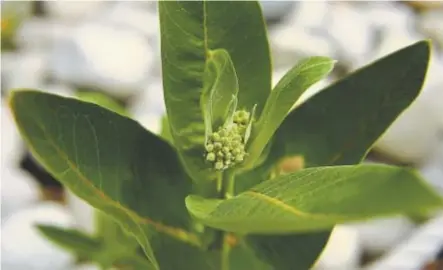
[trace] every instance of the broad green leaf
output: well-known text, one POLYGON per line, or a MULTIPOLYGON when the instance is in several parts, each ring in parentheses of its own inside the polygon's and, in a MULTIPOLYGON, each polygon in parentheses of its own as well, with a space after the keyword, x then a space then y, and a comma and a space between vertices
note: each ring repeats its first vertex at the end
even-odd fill
POLYGON ((168 119, 167 115, 164 115, 162 118, 161 127, 160 136, 165 140, 171 143, 171 144, 173 143, 172 136, 170 132, 169 122, 168 119))
POLYGON ((74 193, 96 208, 112 217, 129 232, 136 237, 153 266, 157 265, 149 240, 150 235, 157 232, 182 241, 197 245, 198 239, 186 230, 192 223, 182 202, 192 188, 192 184, 182 169, 178 158, 173 148, 166 142, 146 130, 136 122, 91 103, 30 90, 14 91, 9 101, 18 127, 34 156, 45 168, 74 193))
POLYGON ((86 234, 75 229, 66 229, 54 226, 42 225, 38 225, 37 227, 40 232, 51 241, 57 245, 76 255, 81 259, 98 263, 102 268, 107 269, 112 266, 117 264, 123 267, 133 267, 129 269, 155 269, 145 258, 141 257, 137 254, 135 249, 125 249, 123 241, 120 246, 110 245, 108 239, 101 237, 94 237, 86 234))
POLYGON ((206 62, 205 78, 204 85, 205 85, 201 100, 202 104, 203 113, 208 115, 208 125, 212 128, 209 134, 215 129, 223 124, 230 114, 232 114, 236 107, 232 110, 230 105, 236 102, 238 91, 238 81, 233 64, 228 52, 222 49, 216 49, 218 50, 208 51, 208 58, 206 62))
POLYGON ((265 25, 258 2, 252 1, 231 1, 227 2, 205 1, 160 1, 159 6, 161 37, 162 70, 165 100, 174 144, 177 149, 189 175, 196 181, 206 181, 215 179, 215 175, 210 165, 206 163, 203 157, 205 136, 204 116, 200 106, 200 100, 204 85, 203 81, 206 61, 210 50, 222 48, 229 53, 235 68, 239 86, 238 103, 238 108, 251 110, 254 104, 258 104, 258 113, 262 110, 271 88, 271 69, 268 43, 266 33, 265 25))
POLYGON ((79 256, 88 258, 92 258, 96 256, 102 251, 103 247, 103 243, 97 238, 88 235, 75 229, 68 229, 60 228, 55 226, 43 225, 38 225, 37 228, 42 234, 52 242, 57 245, 79 256))
POLYGON ((310 269, 323 249, 330 236, 331 231, 325 231, 325 232, 293 234, 285 235, 246 235, 245 238, 246 243, 254 250, 257 257, 273 266, 272 270, 310 269))
POLYGON ((295 173, 279 177, 270 181, 266 181, 247 191, 227 200, 213 200, 191 195, 186 198, 186 206, 193 216, 208 226, 227 231, 238 233, 255 233, 262 234, 304 232, 328 229, 339 223, 368 219, 377 216, 385 216, 406 213, 420 213, 438 208, 443 206, 443 200, 437 195, 410 169, 381 165, 347 165, 345 166, 319 167, 306 169, 295 173))
POLYGON ((124 116, 129 116, 127 110, 119 104, 116 101, 102 93, 98 92, 79 92, 78 91, 77 96, 80 100, 93 103, 112 111, 113 111, 124 116))
POLYGON ((306 167, 345 164, 354 164, 360 162, 374 143, 386 130, 397 117, 410 105, 419 94, 426 74, 429 57, 429 42, 421 41, 391 54, 351 74, 345 78, 328 87, 299 106, 288 115, 276 133, 275 146, 284 148, 283 155, 275 155, 276 160, 288 156, 299 155, 304 156, 306 167))
MULTIPOLYGON (((429 55, 429 44, 425 42, 419 42, 379 60, 374 63, 351 74, 347 77, 322 91, 291 112, 277 131, 272 143, 270 153, 264 163, 254 170, 259 170, 264 174, 274 166, 277 161, 295 156, 302 156, 305 160, 305 167, 334 165, 355 164, 360 162, 373 144, 405 108, 409 106, 419 93, 425 76, 429 55)), ((325 246, 327 239, 323 237, 322 233, 308 233, 304 238, 298 234, 284 235, 285 242, 280 242, 277 236, 248 235, 248 239, 258 237, 258 241, 248 241, 258 253, 260 257, 267 258, 276 266, 276 270, 309 269, 315 260, 296 260, 295 255, 289 256, 280 256, 282 250, 294 250, 294 254, 303 252, 317 254, 325 246), (305 246, 304 250, 297 248, 301 245, 305 246), (268 250, 267 255, 263 254, 263 250, 268 250)), ((240 191, 249 186, 254 185, 251 179, 240 191)), ((261 182, 263 178, 255 177, 255 184, 261 182)), ((245 172, 246 177, 251 172, 245 172)))
POLYGON ((316 56, 308 58, 301 61, 295 66, 280 80, 271 93, 267 100, 263 113, 255 126, 256 130, 254 138, 248 147, 249 158, 247 160, 245 166, 252 167, 269 141, 283 121, 292 107, 302 94, 313 85, 329 74, 332 71, 335 61, 329 58, 316 56))
MULTIPOLYGON (((103 243, 103 250, 99 257, 97 261, 101 261, 105 265, 109 266, 115 263, 116 258, 122 258, 133 257, 137 254, 139 247, 138 243, 135 238, 125 232, 121 226, 113 219, 107 215, 99 211, 96 211, 96 233, 95 235, 101 239, 103 243)), ((146 265, 146 261, 144 258, 143 260, 146 265)))

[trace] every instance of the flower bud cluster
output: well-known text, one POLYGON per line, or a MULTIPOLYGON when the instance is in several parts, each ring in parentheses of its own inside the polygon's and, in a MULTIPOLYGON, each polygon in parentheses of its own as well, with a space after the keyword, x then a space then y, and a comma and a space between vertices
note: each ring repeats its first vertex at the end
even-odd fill
POLYGON ((215 170, 224 170, 234 166, 242 162, 246 154, 245 151, 244 134, 249 118, 249 113, 245 111, 237 111, 234 115, 232 124, 227 127, 222 127, 218 129, 218 131, 212 133, 209 137, 206 147, 206 160, 213 163, 215 170))

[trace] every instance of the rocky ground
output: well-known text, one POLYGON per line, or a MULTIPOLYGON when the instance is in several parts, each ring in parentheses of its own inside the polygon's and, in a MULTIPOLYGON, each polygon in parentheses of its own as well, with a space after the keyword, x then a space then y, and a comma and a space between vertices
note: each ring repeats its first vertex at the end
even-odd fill
MULTIPOLYGON (((70 96, 80 89, 91 89, 106 93, 127 105, 128 111, 150 131, 159 132, 160 116, 165 113, 160 75, 159 36, 155 2, 107 1, 75 2, 53 1, 40 4, 2 2, 1 92, 2 96, 1 121, 1 255, 1 265, 3 270, 37 270, 96 269, 92 266, 76 266, 72 256, 49 243, 38 234, 33 226, 37 223, 79 227, 92 232, 92 209, 68 192, 61 197, 59 185, 28 156, 24 145, 17 133, 4 99, 11 88, 34 88, 70 96), (14 32, 14 23, 7 15, 15 14, 23 20, 14 32)), ((382 162, 416 167, 431 185, 443 194, 443 3, 402 2, 291 2, 261 1, 268 23, 269 34, 274 63, 274 83, 302 56, 324 55, 337 59, 339 64, 331 76, 313 87, 303 98, 308 97, 342 76, 378 58, 421 39, 433 39, 432 58, 424 88, 418 99, 391 127, 376 144, 367 162, 382 162)), ((443 248, 443 215, 429 220, 420 220, 404 217, 376 220, 362 223, 338 225, 315 269, 420 269, 443 248)))

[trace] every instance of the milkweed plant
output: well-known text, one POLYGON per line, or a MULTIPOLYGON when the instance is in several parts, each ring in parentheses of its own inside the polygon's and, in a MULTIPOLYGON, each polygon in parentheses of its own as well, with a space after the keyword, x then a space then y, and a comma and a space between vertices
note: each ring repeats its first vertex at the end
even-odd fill
POLYGON ((333 228, 337 224, 393 215, 430 213, 442 207, 443 201, 412 169, 378 164, 361 164, 369 149, 390 125, 418 96, 424 81, 430 54, 429 41, 421 41, 399 50, 356 71, 303 102, 297 102, 304 92, 332 71, 335 61, 322 55, 303 59, 285 74, 275 87, 271 88, 271 60, 266 28, 258 1, 159 1, 162 71, 165 103, 167 112, 160 135, 151 133, 127 115, 105 106, 76 98, 68 98, 28 89, 14 90, 9 98, 9 103, 21 135, 37 160, 67 188, 95 208, 102 221, 93 236, 81 231, 40 225, 39 230, 53 242, 75 253, 81 261, 94 261, 104 269, 156 269, 175 270, 218 269, 222 270, 265 269, 287 270, 312 268, 326 244, 333 228), (296 157, 303 162, 303 168, 295 171, 281 170, 281 164, 296 157))

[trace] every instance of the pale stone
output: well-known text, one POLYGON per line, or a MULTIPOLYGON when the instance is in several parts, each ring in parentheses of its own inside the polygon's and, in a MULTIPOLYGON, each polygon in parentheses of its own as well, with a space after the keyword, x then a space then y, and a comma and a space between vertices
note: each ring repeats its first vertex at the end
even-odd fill
POLYGON ((81 230, 92 234, 95 233, 95 209, 85 201, 74 194, 68 189, 66 189, 66 200, 67 206, 71 211, 76 223, 81 230))
POLYGON ((104 13, 102 19, 108 20, 111 23, 119 26, 123 26, 138 30, 142 33, 148 36, 155 35, 159 35, 159 19, 157 15, 157 11, 154 12, 149 10, 149 8, 141 8, 140 5, 136 5, 132 2, 128 1, 129 2, 120 2, 111 7, 108 12, 104 13))
POLYGON ((366 16, 362 16, 362 10, 346 2, 331 2, 329 5, 329 17, 327 21, 327 32, 336 48, 338 51, 340 62, 344 62, 351 67, 354 63, 358 63, 367 58, 369 53, 373 48, 375 35, 374 28, 370 21, 366 16))
POLYGON ((8 218, 15 213, 37 202, 40 198, 40 189, 36 181, 34 181, 30 175, 10 165, 8 166, 2 166, 1 171, 1 183, 0 187, 1 193, 1 212, 2 224, 7 221, 8 218))
POLYGON ((398 3, 388 2, 378 2, 374 1, 372 2, 368 2, 362 10, 362 15, 368 18, 373 26, 377 27, 381 30, 389 29, 398 30, 410 29, 414 27, 415 20, 415 16, 413 10, 405 5, 399 5, 398 3))
POLYGON ((365 252, 376 255, 381 254, 393 248, 400 243, 413 232, 416 226, 412 221, 405 217, 393 217, 391 218, 374 219, 368 221, 350 224, 350 226, 355 229, 359 236, 361 247, 365 252))
POLYGON ((157 134, 161 131, 161 117, 166 113, 166 109, 164 101, 163 85, 161 80, 155 80, 143 91, 142 91, 137 99, 135 99, 129 110, 130 114, 146 128, 150 131, 157 134))
POLYGON ((418 24, 422 31, 431 37, 440 47, 441 48, 443 48, 443 6, 442 8, 433 10, 429 10, 420 15, 420 18, 418 24))
POLYGON ((273 56, 273 60, 275 68, 279 68, 288 66, 292 66, 301 59, 305 57, 310 57, 316 55, 323 55, 334 58, 335 52, 330 43, 327 37, 319 35, 314 35, 310 33, 304 28, 300 26, 289 27, 287 26, 282 26, 273 30, 269 33, 272 52, 273 56))
POLYGON ((288 14, 294 7, 294 2, 288 1, 259 1, 261 5, 263 11, 263 15, 264 15, 266 19, 278 19, 288 14))
POLYGON ((49 202, 45 202, 33 206, 16 213, 9 218, 1 227, 2 241, 1 240, 2 269, 7 270, 67 270, 74 261, 74 256, 52 243, 39 233, 35 226, 39 224, 51 225, 63 227, 70 227, 73 223, 72 216, 67 212, 65 208, 55 203, 49 202))
POLYGON ((52 46, 60 39, 69 36, 72 32, 73 27, 69 25, 63 23, 57 20, 52 20, 45 18, 38 18, 34 17, 27 20, 22 23, 18 29, 15 38, 16 41, 21 50, 28 51, 46 51, 51 50, 52 46))
POLYGON ((437 146, 436 144, 436 149, 433 156, 430 157, 419 169, 422 177, 431 185, 443 196, 443 140, 442 138, 437 146))
MULTIPOLYGON (((48 61, 46 53, 25 51, 24 52, 7 54, 6 57, 6 69, 4 73, 5 87, 8 92, 12 89, 17 88, 36 88, 42 84, 44 80, 44 76, 48 73, 48 61)), ((4 55, 2 52, 2 69, 3 67, 4 55)))
POLYGON ((329 14, 330 3, 327 1, 299 1, 288 16, 288 20, 284 22, 289 26, 298 26, 307 29, 323 29, 329 14))
POLYGON ((1 141, 1 168, 11 168, 17 165, 21 157, 23 144, 21 139, 12 114, 6 102, 2 102, 1 107, 1 123, 0 127, 1 141))
POLYGON ((65 39, 54 46, 53 52, 51 56, 52 63, 51 67, 55 77, 60 80, 78 85, 98 87, 116 96, 125 97, 141 89, 149 78, 149 73, 152 67, 153 61, 153 55, 149 44, 142 34, 134 30, 117 28, 101 23, 96 22, 94 23, 86 23, 80 26, 72 33, 72 37, 65 39))
POLYGON ((443 244, 443 212, 437 216, 418 228, 414 234, 408 238, 404 238, 401 244, 394 248, 380 259, 365 268, 367 270, 403 269, 421 269, 426 263, 435 258, 439 250, 443 244))
POLYGON ((45 1, 45 7, 50 17, 56 18, 60 20, 77 21, 82 19, 89 18, 95 15, 101 11, 105 5, 110 4, 106 1, 65 1, 45 1))
POLYGON ((353 270, 358 269, 361 254, 361 250, 359 242, 359 236, 356 230, 351 227, 343 225, 338 225, 333 230, 329 240, 313 268, 315 270, 353 270))

